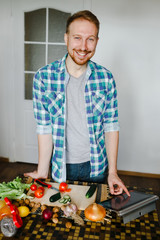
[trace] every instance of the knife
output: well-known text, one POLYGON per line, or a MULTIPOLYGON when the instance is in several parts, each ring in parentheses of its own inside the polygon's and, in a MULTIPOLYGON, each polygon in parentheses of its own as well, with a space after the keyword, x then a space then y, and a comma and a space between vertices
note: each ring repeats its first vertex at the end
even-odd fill
POLYGON ((50 184, 48 184, 38 179, 33 180, 38 183, 40 185, 44 187, 50 188, 59 192, 59 189, 58 189, 54 187, 50 184))

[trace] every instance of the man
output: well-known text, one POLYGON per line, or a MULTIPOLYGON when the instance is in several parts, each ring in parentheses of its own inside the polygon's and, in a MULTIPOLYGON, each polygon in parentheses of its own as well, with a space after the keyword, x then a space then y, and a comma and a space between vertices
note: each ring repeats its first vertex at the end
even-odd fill
POLYGON ((33 86, 33 101, 35 118, 37 122, 37 126, 39 155, 38 169, 31 173, 26 173, 25 176, 30 176, 34 178, 47 178, 51 159, 52 169, 52 178, 58 182, 66 181, 66 179, 94 182, 105 182, 108 174, 108 182, 111 194, 120 194, 124 191, 130 195, 127 189, 117 174, 117 159, 119 135, 119 131, 117 101, 117 93, 114 79, 111 73, 106 69, 90 60, 95 52, 98 41, 99 26, 99 22, 96 16, 89 11, 81 11, 71 16, 67 21, 66 32, 64 38, 68 52, 64 58, 40 69, 35 76, 33 86))

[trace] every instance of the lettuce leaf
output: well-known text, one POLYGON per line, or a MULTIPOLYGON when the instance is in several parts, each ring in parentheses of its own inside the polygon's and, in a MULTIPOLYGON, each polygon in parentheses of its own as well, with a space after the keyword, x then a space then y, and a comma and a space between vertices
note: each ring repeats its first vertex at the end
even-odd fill
POLYGON ((20 199, 31 198, 31 197, 26 195, 25 190, 30 188, 30 187, 32 183, 29 184, 23 183, 22 184, 22 180, 19 176, 14 179, 14 180, 7 183, 3 182, 4 183, 0 183, 0 198, 5 199, 3 198, 8 197, 10 199, 20 199))

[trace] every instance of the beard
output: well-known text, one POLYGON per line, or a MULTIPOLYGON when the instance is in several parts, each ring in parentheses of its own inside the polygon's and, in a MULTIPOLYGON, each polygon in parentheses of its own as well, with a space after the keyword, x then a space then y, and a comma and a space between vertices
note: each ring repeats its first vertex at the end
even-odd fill
POLYGON ((74 50, 70 51, 68 49, 68 53, 72 60, 78 65, 85 65, 91 58, 94 54, 94 52, 85 50, 84 51, 80 50, 72 49, 74 50))

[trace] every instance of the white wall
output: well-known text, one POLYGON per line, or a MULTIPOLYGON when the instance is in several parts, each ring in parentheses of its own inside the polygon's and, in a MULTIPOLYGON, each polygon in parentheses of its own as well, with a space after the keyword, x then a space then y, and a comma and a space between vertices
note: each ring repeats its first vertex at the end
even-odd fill
POLYGON ((13 102, 13 95, 14 91, 13 84, 14 86, 13 71, 13 50, 12 43, 13 45, 12 28, 12 11, 11 2, 10 0, 4 1, 6 0, 0 0, 0 156, 3 157, 9 157, 11 149, 14 144, 13 136, 14 126, 14 122, 13 117, 14 113, 13 111, 14 107, 13 102))
POLYGON ((118 170, 125 170, 141 172, 160 173, 160 85, 160 1, 156 0, 151 1, 147 0, 138 0, 132 1, 124 0, 100 1, 92 0, 92 10, 99 18, 101 23, 100 38, 96 54, 94 59, 109 69, 113 74, 117 82, 119 105, 119 117, 121 126, 118 165, 118 170))
MULTIPOLYGON (((117 82, 119 105, 119 115, 121 128, 118 164, 118 169, 131 171, 153 173, 160 173, 160 125, 160 102, 159 95, 160 83, 159 79, 160 73, 160 4, 159 0, 136 0, 132 1, 128 0, 90 0, 93 12, 97 15, 101 23, 99 42, 94 60, 108 68, 113 74, 117 82)), ((16 137, 14 119, 14 96, 16 92, 14 89, 15 74, 13 69, 15 58, 13 58, 13 36, 12 31, 17 31, 12 26, 12 0, 0 0, 0 94, 0 156, 5 157, 10 157, 14 152, 14 137, 16 137)))

